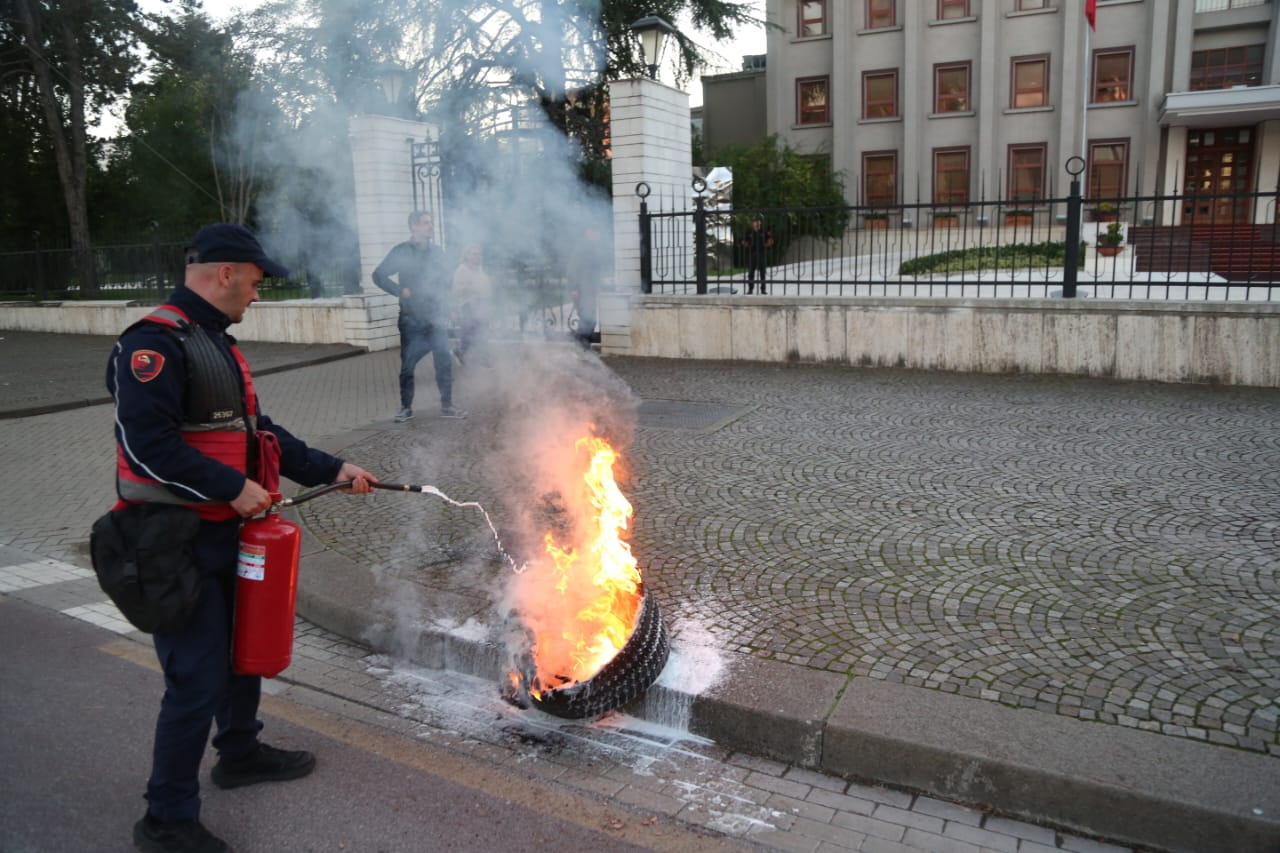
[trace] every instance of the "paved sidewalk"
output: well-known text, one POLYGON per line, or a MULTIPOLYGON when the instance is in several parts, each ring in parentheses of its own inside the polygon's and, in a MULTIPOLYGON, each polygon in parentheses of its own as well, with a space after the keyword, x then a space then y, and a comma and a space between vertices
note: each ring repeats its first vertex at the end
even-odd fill
MULTIPOLYGON (((540 493, 527 426, 560 428, 549 412, 595 412, 624 437, 627 473, 623 486, 636 508, 632 545, 675 638, 676 660, 638 713, 667 719, 673 705, 697 733, 800 771, 882 781, 1138 845, 1189 850, 1266 850, 1280 845, 1280 642, 1276 539, 1280 536, 1280 391, 1127 384, 1044 377, 986 377, 838 368, 610 359, 606 369, 569 348, 542 345, 507 351, 493 370, 459 369, 456 399, 473 413, 466 422, 435 419, 429 366, 420 372, 418 419, 393 426, 395 354, 381 352, 266 376, 259 383, 267 410, 297 432, 397 482, 432 483, 456 498, 484 503, 512 551, 535 554, 540 493)), ((507 576, 477 515, 425 497, 380 493, 369 498, 320 498, 298 510, 310 536, 299 597, 303 614, 324 627, 420 662, 495 677, 503 664, 496 600, 507 576)), ((88 522, 110 502, 110 408, 93 407, 0 421, 0 459, 23 487, 24 501, 0 514, 0 543, 81 566, 88 522)), ((76 399, 89 399, 68 373, 101 375, 105 338, 76 342, 89 364, 77 368, 65 336, 0 335, 14 400, 54 407, 59 383, 76 399), (47 378, 53 349, 69 354, 47 378)), ((828 843, 819 827, 788 830, 788 850, 828 843)))

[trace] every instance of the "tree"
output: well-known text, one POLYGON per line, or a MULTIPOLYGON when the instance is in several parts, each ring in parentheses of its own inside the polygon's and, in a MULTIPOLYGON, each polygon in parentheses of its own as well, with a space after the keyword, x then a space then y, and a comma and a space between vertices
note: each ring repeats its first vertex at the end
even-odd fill
POLYGON ((126 130, 116 141, 111 164, 114 180, 119 184, 116 221, 131 231, 148 220, 160 223, 166 234, 189 234, 208 221, 250 222, 255 199, 264 179, 257 160, 262 146, 253 143, 273 121, 273 109, 261 114, 257 107, 272 100, 257 95, 253 59, 236 47, 231 33, 216 26, 189 0, 185 0, 175 16, 148 16, 149 25, 141 34, 152 56, 148 79, 137 83, 125 114, 126 130))
MULTIPOLYGON (((410 67, 415 76, 413 107, 447 128, 455 122, 473 120, 485 110, 495 86, 503 85, 527 92, 552 125, 581 143, 584 158, 603 160, 605 82, 644 73, 644 62, 629 25, 651 13, 673 20, 688 17, 698 31, 719 40, 730 37, 735 27, 757 22, 748 0, 476 0, 466 3, 429 0, 307 0, 304 19, 289 16, 294 7, 286 1, 260 8, 252 28, 272 51, 285 58, 281 70, 307 82, 313 98, 325 94, 355 110, 377 99, 377 71, 389 61, 410 67)), ((687 79, 706 59, 693 36, 677 34, 679 74, 687 79)))
POLYGON ((98 285, 92 254, 87 198, 88 177, 90 169, 90 146, 87 136, 87 118, 96 115, 127 90, 136 57, 135 0, 63 0, 57 3, 44 3, 39 0, 14 0, 15 16, 0 17, 0 54, 6 58, 6 76, 31 74, 40 109, 61 187, 80 287, 88 294, 96 293, 98 285))
POLYGON ((786 220, 770 222, 775 238, 774 254, 782 257, 789 242, 800 236, 838 238, 847 226, 850 216, 844 197, 843 176, 831 170, 829 158, 802 154, 772 135, 754 146, 726 146, 716 154, 716 165, 729 167, 733 174, 733 230, 735 234, 746 231, 753 213, 775 209, 786 220))

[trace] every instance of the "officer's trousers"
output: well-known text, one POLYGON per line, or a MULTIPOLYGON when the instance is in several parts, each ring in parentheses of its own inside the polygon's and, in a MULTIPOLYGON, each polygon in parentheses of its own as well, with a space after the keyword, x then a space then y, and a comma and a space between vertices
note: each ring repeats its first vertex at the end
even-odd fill
POLYGON ((195 559, 204 579, 200 600, 189 622, 180 629, 153 635, 153 642, 164 674, 165 688, 156 725, 152 769, 146 792, 150 815, 161 821, 195 820, 200 814, 198 770, 208 744, 211 725, 217 723, 213 744, 222 757, 237 758, 253 751, 262 724, 257 718, 261 684, 260 677, 235 675, 231 670, 230 655, 236 562, 238 556, 239 520, 203 523, 194 544, 195 559))

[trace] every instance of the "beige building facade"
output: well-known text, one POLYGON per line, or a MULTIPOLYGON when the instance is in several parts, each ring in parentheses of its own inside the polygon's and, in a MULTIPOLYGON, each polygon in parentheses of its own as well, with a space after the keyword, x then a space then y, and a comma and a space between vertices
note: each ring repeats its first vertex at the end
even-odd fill
MULTIPOLYGON (((797 149, 828 158, 844 175, 850 204, 956 203, 994 199, 1033 209, 1038 199, 1066 195, 1068 158, 1084 158, 1084 195, 1097 199, 1194 192, 1272 192, 1280 182, 1280 9, 1274 0, 1096 0, 1096 29, 1086 21, 1087 0, 768 0, 768 67, 767 128, 797 149)), ((1274 198, 1142 206, 1127 213, 1131 222, 1158 217, 1163 222, 1271 222, 1276 215, 1274 198)))

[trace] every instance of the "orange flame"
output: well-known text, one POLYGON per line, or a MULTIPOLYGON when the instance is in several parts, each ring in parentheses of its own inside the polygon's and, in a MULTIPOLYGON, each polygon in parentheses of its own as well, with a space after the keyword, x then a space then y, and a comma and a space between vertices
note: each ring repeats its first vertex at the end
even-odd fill
POLYGON ((575 442, 579 457, 587 456, 586 469, 582 476, 585 500, 582 505, 590 507, 589 518, 579 519, 574 537, 578 546, 559 544, 551 530, 544 535, 545 550, 553 565, 548 581, 555 580, 551 608, 562 614, 555 624, 535 625, 533 659, 536 671, 530 691, 537 697, 540 690, 552 689, 591 678, 621 650, 633 631, 640 601, 641 579, 637 564, 624 537, 633 509, 617 485, 612 470, 618 455, 604 438, 588 436, 575 442))

